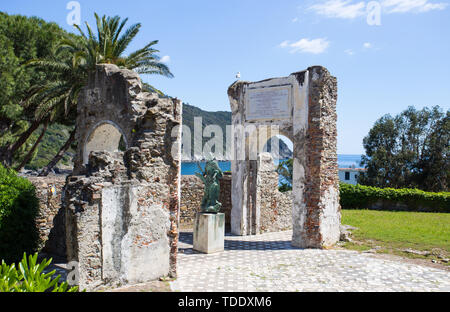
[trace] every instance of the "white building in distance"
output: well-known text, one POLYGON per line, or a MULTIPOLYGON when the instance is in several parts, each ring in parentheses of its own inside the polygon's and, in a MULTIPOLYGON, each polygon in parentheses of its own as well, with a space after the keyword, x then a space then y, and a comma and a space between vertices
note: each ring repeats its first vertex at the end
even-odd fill
POLYGON ((339 177, 340 181, 346 183, 354 185, 358 184, 357 183, 357 178, 360 173, 366 171, 366 169, 364 168, 339 168, 339 177))

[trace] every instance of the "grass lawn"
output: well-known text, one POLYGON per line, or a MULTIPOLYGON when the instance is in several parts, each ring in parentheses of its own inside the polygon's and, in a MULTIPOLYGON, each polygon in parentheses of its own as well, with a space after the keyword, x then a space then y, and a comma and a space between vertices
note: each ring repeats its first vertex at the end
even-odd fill
POLYGON ((346 243, 345 247, 350 249, 363 250, 371 249, 375 248, 379 252, 391 253, 416 258, 428 258, 440 261, 450 256, 450 213, 399 212, 366 210, 342 210, 342 224, 350 225, 358 228, 358 230, 354 230, 352 236, 354 242, 346 243), (419 251, 428 251, 430 254, 421 254, 402 251, 405 249, 411 249, 419 251))

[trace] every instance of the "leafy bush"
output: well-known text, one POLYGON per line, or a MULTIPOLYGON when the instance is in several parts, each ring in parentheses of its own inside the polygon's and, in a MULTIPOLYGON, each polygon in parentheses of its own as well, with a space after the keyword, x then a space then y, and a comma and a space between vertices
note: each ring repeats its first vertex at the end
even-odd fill
POLYGON ((279 191, 283 193, 285 192, 292 191, 292 186, 291 186, 286 183, 281 183, 281 184, 278 188, 279 191))
MULTIPOLYGON (((63 146, 69 137, 73 127, 56 123, 49 126, 39 146, 38 146, 36 155, 25 167, 25 169, 29 169, 36 170, 42 168, 48 164, 58 152, 61 146, 63 146)), ((71 154, 74 154, 74 150, 71 146, 58 164, 70 165, 71 161, 71 154)))
POLYGON ((23 252, 33 253, 36 249, 38 244, 39 236, 36 224, 36 218, 39 206, 34 187, 27 179, 18 176, 14 171, 6 169, 0 165, 0 258, 9 263, 20 261, 23 252))
POLYGON ((277 167, 276 171, 279 175, 280 184, 279 189, 280 192, 286 192, 292 190, 293 172, 293 159, 291 158, 280 162, 277 167))
POLYGON ((73 287, 69 288, 67 282, 65 282, 58 284, 61 275, 59 275, 52 279, 52 277, 56 271, 54 270, 47 273, 43 273, 44 269, 51 263, 52 259, 46 260, 45 258, 41 263, 37 263, 37 252, 33 256, 29 255, 28 260, 25 252, 22 259, 22 260, 19 264, 17 269, 15 265, 16 264, 8 265, 3 261, 0 267, 0 292, 43 292, 47 291, 58 292, 76 292, 79 287, 73 287))
POLYGON ((443 212, 450 212, 450 192, 427 192, 416 189, 405 189, 381 188, 359 185, 353 185, 344 183, 340 183, 340 204, 343 209, 366 209, 375 204, 381 202, 385 204, 384 207, 392 207, 392 210, 396 210, 395 207, 396 204, 403 204, 408 208, 403 210, 414 211, 443 212))

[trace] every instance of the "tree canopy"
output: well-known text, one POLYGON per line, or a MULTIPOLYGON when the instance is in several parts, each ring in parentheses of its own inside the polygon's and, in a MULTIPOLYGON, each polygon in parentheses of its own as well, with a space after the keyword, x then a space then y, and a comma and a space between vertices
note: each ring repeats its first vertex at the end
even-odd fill
MULTIPOLYGON (((37 17, 30 18, 18 15, 9 15, 0 11, 0 88, 3 92, 0 92, 0 148, 10 145, 27 129, 30 121, 34 120, 34 106, 26 107, 22 104, 30 95, 30 91, 33 85, 45 82, 53 73, 39 70, 25 65, 32 59, 41 59, 49 57, 55 44, 67 33, 54 23, 48 23, 37 17)), ((35 136, 20 147, 14 155, 14 162, 20 162, 32 145, 35 136)))
MULTIPOLYGON (((97 30, 95 34, 89 24, 86 23, 87 33, 83 32, 79 25, 74 25, 81 35, 67 33, 54 23, 48 23, 38 18, 29 18, 17 15, 10 16, 0 12, 0 87, 3 91, 0 95, 0 162, 6 166, 18 170, 31 161, 39 152, 38 145, 55 123, 71 126, 72 130, 66 141, 41 173, 46 174, 63 157, 74 141, 74 121, 76 117, 76 105, 79 93, 86 84, 89 73, 94 70, 96 65, 104 63, 115 64, 120 67, 130 69, 142 74, 156 74, 168 77, 173 77, 167 65, 160 62, 159 51, 153 47, 159 42, 155 39, 136 51, 125 54, 126 49, 139 32, 141 24, 137 23, 125 29, 128 19, 122 19, 118 16, 101 18, 95 13, 97 30)), ((164 94, 152 86, 145 83, 147 90, 164 94)))
POLYGON ((428 191, 448 191, 450 183, 450 111, 444 112, 436 105, 432 108, 424 108, 420 110, 410 107, 395 117, 386 115, 377 120, 368 135, 364 138, 363 143, 366 153, 362 160, 362 163, 368 170, 359 176, 358 183, 365 185, 381 187, 406 188, 416 188, 428 191))
POLYGON ((276 170, 280 177, 280 181, 281 185, 279 186, 279 190, 282 192, 288 191, 292 190, 293 176, 293 160, 292 158, 281 161, 277 166, 276 170))

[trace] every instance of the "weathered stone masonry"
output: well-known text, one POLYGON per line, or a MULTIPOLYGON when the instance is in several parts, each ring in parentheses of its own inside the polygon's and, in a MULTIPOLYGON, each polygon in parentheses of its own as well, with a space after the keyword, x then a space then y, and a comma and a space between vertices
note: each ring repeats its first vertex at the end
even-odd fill
POLYGON ((93 289, 103 285, 117 285, 143 282, 167 275, 175 276, 178 233, 177 225, 178 220, 180 185, 180 148, 181 126, 181 101, 170 98, 159 98, 157 94, 143 92, 139 76, 132 71, 119 69, 116 65, 99 65, 80 95, 78 104, 77 133, 78 150, 74 162, 74 174, 67 178, 63 205, 66 211, 66 221, 67 261, 78 261, 79 284, 82 288, 93 289), (118 151, 118 141, 124 142, 125 151, 118 151))
MULTIPOLYGON (((35 186, 40 205, 39 215, 37 222, 41 240, 40 250, 53 256, 66 257, 65 219, 64 211, 61 207, 61 195, 67 176, 60 176, 38 177, 27 177, 35 186)), ((275 170, 271 157, 270 163, 259 177, 261 200, 261 233, 281 231, 292 228, 292 192, 282 193, 278 191, 278 175, 275 170)), ((183 175, 181 179, 181 189, 179 225, 182 229, 192 228, 196 212, 200 211, 200 206, 204 191, 203 182, 197 177, 193 175, 183 175)), ((231 173, 225 173, 220 182, 220 201, 222 205, 221 212, 225 213, 226 229, 230 231, 231 213, 231 173)))
MULTIPOLYGON (((66 257, 65 219, 64 211, 61 207, 61 195, 67 176, 60 176, 38 177, 27 177, 35 186, 40 205, 39 215, 37 222, 41 240, 40 250, 53 256, 66 257)), ((278 174, 274 171, 273 162, 269 170, 260 175, 261 205, 261 232, 275 232, 292 228, 292 191, 282 193, 278 191, 278 174)), ((181 177, 180 219, 179 226, 183 228, 192 228, 196 212, 200 210, 200 204, 204 192, 202 180, 193 175, 185 175, 181 177)), ((220 182, 220 201, 222 205, 221 212, 225 213, 227 231, 230 231, 231 213, 231 173, 225 173, 220 182)))
POLYGON ((293 204, 292 191, 285 192, 281 192, 278 190, 279 184, 279 177, 276 171, 272 156, 268 153, 261 153, 258 162, 258 174, 257 178, 256 197, 257 204, 260 210, 259 233, 284 231, 292 229, 292 206, 293 204))
MULTIPOLYGON (((232 114, 232 122, 234 126, 264 126, 277 127, 278 132, 292 140, 294 148, 292 227, 293 231, 292 245, 300 247, 309 247, 320 248, 332 245, 339 240, 340 211, 338 173, 336 145, 336 118, 337 82, 324 67, 314 66, 286 77, 268 79, 256 82, 237 81, 229 87, 228 92, 232 114), (267 90, 281 90, 287 94, 279 104, 284 113, 274 117, 266 116, 259 118, 257 114, 249 118, 251 111, 247 111, 251 94, 270 92, 267 90)), ((252 133, 236 131, 234 135, 234 155, 232 163, 232 189, 233 195, 231 228, 234 234, 245 235, 258 233, 261 228, 261 203, 258 199, 258 169, 257 160, 250 159, 249 151, 254 137, 259 138, 258 129, 252 133)))
POLYGON ((306 245, 317 245, 317 241, 326 246, 333 244, 339 236, 339 227, 335 226, 340 223, 339 184, 337 157, 337 116, 336 112, 337 90, 337 81, 335 77, 331 76, 327 70, 321 67, 314 67, 309 69, 310 80, 308 96, 308 126, 306 134, 307 139, 305 193, 306 219, 307 221, 300 236, 300 240, 305 241, 306 245))
MULTIPOLYGON (((196 212, 199 212, 201 203, 204 193, 204 184, 196 175, 185 175, 181 177, 181 192, 180 215, 180 226, 186 228, 192 227, 195 217, 196 212)), ((231 174, 225 172, 223 176, 220 180, 220 190, 219 201, 222 205, 221 212, 225 213, 225 219, 226 227, 229 227, 231 212, 231 174)))
POLYGON ((66 255, 65 228, 65 220, 64 211, 61 207, 61 200, 62 188, 64 187, 66 179, 65 176, 50 176, 48 177, 27 177, 30 182, 32 182, 36 189, 36 195, 39 201, 39 213, 36 221, 39 232, 40 239, 39 248, 40 251, 52 255, 53 257, 57 256, 64 259, 66 255))
MULTIPOLYGON (((268 154, 262 159, 260 171, 258 178, 258 199, 261 208, 260 227, 258 234, 266 232, 274 232, 292 229, 292 191, 282 193, 278 191, 278 173, 276 172, 272 157, 268 154)), ((195 213, 200 210, 200 206, 204 191, 202 182, 198 177, 191 175, 185 175, 181 179, 180 227, 185 228, 192 228, 195 217, 195 213)), ((231 187, 231 174, 225 173, 223 178, 220 181, 220 196, 219 200, 222 204, 221 212, 225 214, 226 231, 230 231, 232 202, 231 187)))

